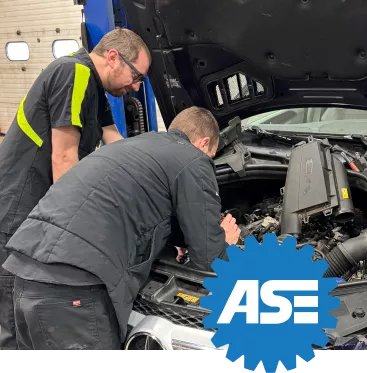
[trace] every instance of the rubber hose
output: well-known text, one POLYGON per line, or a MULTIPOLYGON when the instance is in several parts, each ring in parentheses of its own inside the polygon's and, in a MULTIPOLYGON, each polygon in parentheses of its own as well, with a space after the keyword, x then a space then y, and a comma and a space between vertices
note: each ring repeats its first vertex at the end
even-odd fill
POLYGON ((340 277, 346 273, 349 270, 356 266, 362 260, 366 259, 367 251, 367 233, 364 233, 356 237, 348 240, 343 243, 339 243, 325 258, 329 265, 328 269, 324 275, 324 277, 340 277))
POLYGON ((351 268, 351 264, 350 263, 342 253, 340 249, 337 247, 329 253, 325 258, 329 265, 328 269, 323 276, 324 277, 338 277, 338 278, 344 275, 351 268))

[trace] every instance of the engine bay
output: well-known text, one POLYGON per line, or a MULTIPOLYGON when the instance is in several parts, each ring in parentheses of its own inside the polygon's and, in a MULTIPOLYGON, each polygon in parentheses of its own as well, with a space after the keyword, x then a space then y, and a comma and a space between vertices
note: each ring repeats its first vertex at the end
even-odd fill
MULTIPOLYGON (((310 245, 315 249, 313 260, 317 260, 325 258, 339 243, 343 243, 354 237, 356 237, 365 232, 367 228, 367 220, 365 214, 359 209, 355 207, 355 212, 356 216, 354 221, 342 224, 331 217, 320 216, 311 220, 303 227, 302 234, 297 243, 298 250, 306 245, 310 245)), ((238 246, 244 249, 244 238, 248 236, 253 235, 258 241, 262 241, 266 233, 274 233, 281 238, 281 226, 280 221, 283 208, 283 197, 268 198, 257 204, 252 207, 252 212, 240 216, 240 209, 232 209, 227 211, 235 216, 239 216, 241 235, 238 246)), ((367 278, 365 260, 354 268, 340 275, 346 281, 353 281, 367 278)))
POLYGON ((242 202, 238 200, 238 185, 233 188, 224 189, 222 193, 223 205, 231 207, 223 213, 229 213, 235 217, 241 231, 241 236, 237 246, 243 248, 245 237, 252 235, 261 243, 266 233, 272 233, 276 234, 280 243, 288 234, 297 238, 297 248, 300 249, 306 245, 311 245, 314 250, 313 260, 326 259, 329 263, 330 269, 325 275, 329 277, 339 277, 340 282, 348 282, 367 279, 366 265, 367 251, 367 220, 363 192, 356 190, 352 193, 348 180, 347 171, 338 159, 332 157, 330 153, 323 154, 319 143, 311 146, 305 145, 301 157, 291 158, 284 188, 272 180, 272 187, 265 181, 265 190, 262 190, 264 181, 253 180, 242 185, 244 191, 248 194, 252 193, 254 198, 242 202), (351 199, 356 192, 356 205, 351 199), (311 198, 306 194, 315 189, 311 198), (330 167, 326 166, 328 156, 330 163, 330 167), (237 196, 236 201, 232 200, 233 195, 237 196), (304 170, 301 169, 304 162, 304 170), (275 184, 279 189, 275 189, 275 184))
MULTIPOLYGON (((265 181, 260 178, 253 177, 242 185, 243 191, 247 196, 244 200, 238 191, 239 183, 231 182, 221 188, 222 205, 226 210, 223 214, 229 213, 234 216, 241 230, 241 236, 237 246, 243 247, 245 237, 253 235, 260 243, 266 233, 275 233, 281 243, 287 235, 297 238, 297 248, 300 249, 306 245, 312 246, 314 250, 313 260, 326 259, 330 267, 324 277, 336 277, 341 283, 367 279, 366 270, 367 246, 366 191, 365 185, 354 180, 350 183, 351 173, 364 179, 365 175, 353 171, 348 173, 345 158, 347 151, 329 143, 328 139, 315 140, 311 136, 307 141, 303 141, 292 148, 285 174, 285 180, 281 178, 265 181)), ((273 169, 278 169, 274 164, 273 169)))
MULTIPOLYGON (((280 243, 289 235, 296 237, 298 250, 308 244, 314 248, 313 261, 324 259, 329 263, 329 268, 323 277, 337 277, 339 285, 332 293, 341 299, 341 308, 332 312, 338 319, 337 329, 328 332, 330 342, 327 348, 355 348, 365 341, 367 331, 367 176, 347 169, 346 165, 328 142, 311 139, 293 148, 287 165, 260 162, 244 167, 245 172, 239 178, 225 177, 226 182, 218 182, 222 203, 223 215, 229 213, 234 216, 241 230, 241 235, 237 245, 245 251, 244 238, 252 234, 260 243, 266 233, 275 233, 280 243)), ((202 284, 205 277, 214 276, 212 272, 195 271, 187 256, 179 264, 172 250, 164 253, 154 265, 149 280, 140 293, 134 307, 134 311, 147 315, 153 314, 164 317, 175 323, 196 328, 203 329, 201 321, 209 312, 200 306, 200 299, 209 294, 202 284)), ((223 175, 221 168, 218 175, 223 175)))

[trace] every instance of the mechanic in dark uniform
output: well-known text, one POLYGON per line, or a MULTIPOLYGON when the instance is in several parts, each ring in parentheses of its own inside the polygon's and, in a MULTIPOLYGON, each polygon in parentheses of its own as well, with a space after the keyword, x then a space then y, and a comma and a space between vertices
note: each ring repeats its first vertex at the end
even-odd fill
POLYGON ((103 147, 82 160, 52 187, 8 242, 8 249, 13 250, 3 267, 15 275, 15 302, 16 324, 19 347, 23 349, 120 349, 126 335, 127 323, 138 291, 147 279, 153 262, 171 237, 173 220, 178 223, 191 259, 189 264, 203 270, 210 270, 211 263, 217 257, 225 257, 226 246, 237 243, 240 232, 233 217, 229 215, 221 222, 221 206, 213 159, 218 145, 219 129, 215 119, 207 109, 193 107, 183 111, 174 119, 168 132, 151 132, 103 147))
POLYGON ((73 54, 57 59, 44 69, 20 104, 13 122, 0 147, 0 345, 0 349, 17 349, 12 298, 14 277, 1 268, 8 255, 4 246, 30 212, 51 186, 55 182, 81 159, 95 150, 100 141, 106 144, 122 139, 115 127, 111 110, 106 97, 106 91, 118 98, 130 90, 138 90, 141 82, 148 70, 151 56, 148 49, 140 37, 131 31, 124 29, 115 29, 104 37, 89 55, 83 48, 73 54))

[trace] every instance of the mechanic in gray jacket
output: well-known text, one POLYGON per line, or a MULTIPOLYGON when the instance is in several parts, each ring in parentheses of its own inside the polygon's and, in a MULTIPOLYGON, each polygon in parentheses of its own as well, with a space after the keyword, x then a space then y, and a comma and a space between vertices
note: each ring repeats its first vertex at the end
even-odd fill
POLYGON ((198 269, 209 270, 214 258, 224 256, 226 247, 237 242, 240 232, 233 217, 229 216, 221 223, 221 205, 212 157, 216 154, 219 137, 218 124, 210 112, 202 108, 192 107, 181 112, 173 121, 168 133, 148 133, 103 147, 82 160, 58 180, 34 209, 7 244, 11 254, 2 267, 15 275, 14 299, 18 347, 24 349, 120 349, 126 335, 127 324, 133 303, 141 287, 147 279, 153 262, 164 247, 171 233, 171 220, 177 219, 192 262, 198 269))

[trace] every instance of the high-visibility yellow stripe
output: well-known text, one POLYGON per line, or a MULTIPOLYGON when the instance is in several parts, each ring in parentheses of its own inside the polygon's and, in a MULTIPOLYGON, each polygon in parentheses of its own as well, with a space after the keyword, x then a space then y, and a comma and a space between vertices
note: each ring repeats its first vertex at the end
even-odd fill
POLYGON ((22 101, 21 100, 17 114, 17 121, 19 126, 24 133, 39 147, 41 147, 43 143, 43 141, 33 129, 27 120, 24 111, 24 103, 26 99, 26 95, 22 101))
POLYGON ((84 99, 86 90, 88 85, 90 74, 90 69, 84 65, 76 63, 75 68, 75 73, 74 84, 73 88, 71 109, 72 125, 82 127, 81 119, 80 118, 81 106, 84 99))

